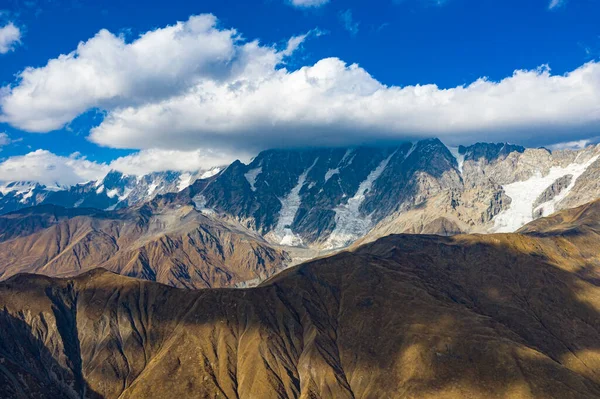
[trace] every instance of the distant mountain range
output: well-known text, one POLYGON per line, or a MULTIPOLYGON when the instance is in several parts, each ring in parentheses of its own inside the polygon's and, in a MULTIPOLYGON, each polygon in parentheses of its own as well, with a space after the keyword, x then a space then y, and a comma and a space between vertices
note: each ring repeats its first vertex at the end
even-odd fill
POLYGON ((46 204, 58 205, 69 208, 95 208, 103 210, 119 209, 149 201, 158 195, 182 190, 198 179, 210 177, 219 172, 222 168, 215 168, 207 171, 183 172, 156 172, 141 176, 126 175, 116 171, 109 172, 103 179, 75 185, 70 187, 52 186, 45 186, 34 182, 22 181, 8 182, 0 187, 0 214, 8 213, 20 209, 37 205, 46 204))

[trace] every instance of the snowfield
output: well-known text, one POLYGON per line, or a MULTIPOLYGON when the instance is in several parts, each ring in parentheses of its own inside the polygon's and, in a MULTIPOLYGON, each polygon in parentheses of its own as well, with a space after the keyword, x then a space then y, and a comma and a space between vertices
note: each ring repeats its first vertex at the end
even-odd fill
POLYGON ((547 175, 543 176, 538 172, 528 180, 514 183, 503 186, 506 194, 512 201, 509 208, 498 215, 494 220, 494 225, 493 232, 504 233, 514 232, 526 224, 532 221, 534 212, 538 209, 543 209, 542 215, 547 216, 555 212, 556 205, 567 196, 574 186, 577 180, 587 169, 592 164, 600 157, 598 155, 583 163, 573 163, 565 167, 552 167, 547 175), (558 179, 567 175, 573 175, 570 185, 564 189, 552 200, 542 204, 534 209, 534 204, 540 195, 558 179))

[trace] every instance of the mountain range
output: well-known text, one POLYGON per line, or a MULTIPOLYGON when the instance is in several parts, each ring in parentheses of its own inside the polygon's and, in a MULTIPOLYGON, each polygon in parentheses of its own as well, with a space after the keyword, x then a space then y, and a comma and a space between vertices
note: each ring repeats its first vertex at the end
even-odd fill
POLYGON ((119 209, 144 203, 162 194, 177 193, 182 204, 193 200, 199 210, 232 219, 262 235, 274 245, 334 249, 345 247, 374 229, 374 234, 396 232, 451 234, 459 232, 511 232, 536 218, 590 201, 600 196, 600 186, 597 182, 600 148, 593 146, 577 151, 567 150, 527 149, 516 145, 480 143, 471 146, 447 147, 439 140, 431 139, 397 146, 286 150, 270 150, 262 152, 247 165, 237 161, 227 167, 191 172, 160 172, 142 176, 128 176, 113 171, 101 180, 62 189, 45 187, 27 182, 6 183, 0 191, 0 213, 6 213, 33 205, 50 204, 71 208, 88 207, 106 210, 119 209))
POLYGON ((600 260, 596 251, 600 243, 600 145, 574 150, 529 149, 509 144, 480 144, 450 148, 436 139, 391 146, 263 151, 247 165, 238 161, 217 171, 165 172, 140 177, 111 172, 101 180, 64 188, 50 188, 24 182, 5 183, 1 200, 8 211, 0 217, 0 398, 146 398, 150 397, 279 398, 600 398, 600 260))
POLYGON ((529 224, 517 233, 444 237, 429 235, 392 235, 355 249, 299 265, 279 273, 255 288, 232 290, 183 290, 94 269, 74 278, 53 278, 22 273, 0 284, 0 396, 14 398, 146 398, 151 397, 272 398, 600 398, 600 272, 597 255, 600 233, 600 202, 595 202, 529 224))
POLYGON ((4 279, 21 272, 41 273, 53 276, 72 276, 100 266, 114 272, 185 288, 252 286, 285 268, 313 258, 376 240, 387 235, 401 233, 449 235, 469 233, 512 232, 538 218, 600 198, 600 146, 590 146, 581 150, 551 151, 545 148, 531 149, 509 144, 479 143, 471 146, 447 147, 439 139, 390 146, 370 147, 268 150, 261 153, 248 164, 237 161, 226 167, 207 171, 154 173, 144 176, 128 176, 113 171, 100 180, 62 189, 45 187, 25 182, 5 183, 0 203, 3 209, 20 208, 0 216, 0 277, 4 279))
POLYGON ((206 171, 184 172, 156 172, 140 176, 127 175, 113 170, 100 180, 83 183, 68 187, 62 187, 58 185, 48 186, 29 181, 15 181, 6 183, 0 187, 0 214, 8 213, 17 210, 37 205, 48 204, 57 205, 70 208, 95 208, 105 210, 119 209, 149 201, 158 195, 182 190, 198 179, 210 177, 219 172, 221 168, 215 168, 206 171))

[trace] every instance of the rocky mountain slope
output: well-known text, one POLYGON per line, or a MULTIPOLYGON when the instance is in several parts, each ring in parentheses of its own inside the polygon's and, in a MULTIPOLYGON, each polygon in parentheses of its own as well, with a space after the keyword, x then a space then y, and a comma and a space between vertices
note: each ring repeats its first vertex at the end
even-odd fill
POLYGON ((600 398, 600 293, 597 251, 599 240, 600 202, 530 225, 520 234, 462 235, 447 237, 419 235, 394 235, 345 253, 290 268, 254 289, 185 291, 97 270, 70 280, 19 274, 0 286, 0 397, 72 398, 76 397, 133 398, 161 397, 250 398, 600 398))
POLYGON ((447 235, 462 232, 510 232, 539 217, 600 197, 600 186, 596 184, 600 166, 600 147, 594 146, 578 151, 550 151, 546 149, 527 149, 514 145, 481 143, 466 147, 448 148, 439 140, 433 139, 391 147, 363 147, 344 149, 275 150, 262 152, 247 166, 237 161, 209 182, 191 186, 180 195, 183 201, 194 200, 198 207, 210 213, 233 219, 262 234, 273 244, 328 249, 342 248, 370 233, 366 239, 375 239, 391 233, 431 233, 447 235))
POLYGON ((99 267, 126 275, 186 288, 231 287, 237 284, 247 284, 267 278, 287 264, 289 260, 285 252, 271 247, 258 235, 241 227, 210 218, 196 211, 190 206, 170 206, 157 200, 144 205, 117 211, 102 211, 89 208, 67 209, 50 205, 39 206, 0 216, 0 280, 22 272, 36 273, 54 276, 67 276, 74 275, 99 267))

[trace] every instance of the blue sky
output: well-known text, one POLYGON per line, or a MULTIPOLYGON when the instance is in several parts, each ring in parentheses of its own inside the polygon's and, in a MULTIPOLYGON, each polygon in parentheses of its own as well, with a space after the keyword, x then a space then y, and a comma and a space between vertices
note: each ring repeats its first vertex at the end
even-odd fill
POLYGON ((0 107, 1 181, 39 176, 38 170, 62 164, 77 170, 65 184, 116 168, 133 174, 159 169, 207 168, 240 157, 245 159, 263 148, 284 146, 341 145, 439 136, 451 145, 482 140, 519 142, 526 145, 546 145, 591 139, 599 135, 600 59, 600 0, 530 0, 526 1, 466 0, 335 0, 191 1, 4 0, 0 5, 0 107), (132 45, 148 32, 157 32, 142 43, 132 45), (72 54, 67 61, 59 59, 60 54, 72 54), (88 42, 75 54, 79 42, 88 42))

